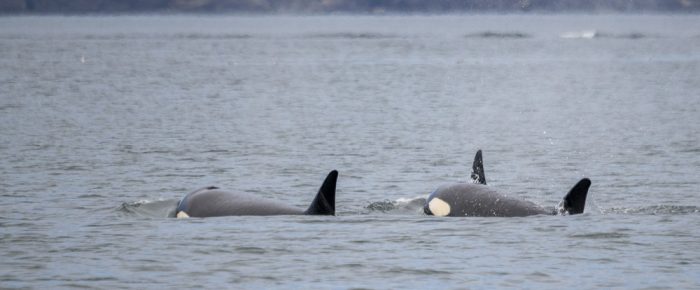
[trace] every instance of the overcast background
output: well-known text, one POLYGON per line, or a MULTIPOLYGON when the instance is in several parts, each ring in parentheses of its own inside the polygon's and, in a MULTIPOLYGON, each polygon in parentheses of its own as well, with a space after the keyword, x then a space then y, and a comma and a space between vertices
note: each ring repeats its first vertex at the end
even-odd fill
POLYGON ((0 13, 6 14, 25 13, 66 13, 70 14, 87 13, 164 13, 197 12, 232 13, 371 13, 375 14, 388 13, 460 13, 483 12, 585 12, 589 13, 632 12, 668 12, 695 13, 700 11, 700 0, 437 0, 433 1, 413 0, 0 0, 0 13))

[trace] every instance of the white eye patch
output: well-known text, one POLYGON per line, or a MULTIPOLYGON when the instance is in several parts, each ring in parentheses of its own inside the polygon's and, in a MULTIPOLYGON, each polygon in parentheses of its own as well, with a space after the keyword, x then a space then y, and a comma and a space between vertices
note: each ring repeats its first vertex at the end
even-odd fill
POLYGON ((187 213, 183 211, 179 211, 176 216, 176 218, 188 218, 190 217, 187 213))
POLYGON ((429 203, 428 207, 435 217, 436 216, 448 216, 451 210, 450 205, 444 201, 438 198, 433 198, 429 203))

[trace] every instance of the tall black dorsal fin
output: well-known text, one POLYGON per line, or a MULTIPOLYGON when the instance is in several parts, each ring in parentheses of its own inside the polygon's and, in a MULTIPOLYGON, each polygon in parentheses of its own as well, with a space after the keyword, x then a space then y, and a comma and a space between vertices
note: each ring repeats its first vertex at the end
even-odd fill
POLYGON ((478 150, 476 154, 474 159, 472 168, 471 177, 472 183, 474 183, 486 185, 486 181, 484 171, 482 155, 482 151, 478 150))
POLYGON ((332 170, 327 176, 325 180, 319 190, 315 198, 309 207, 305 212, 305 214, 312 215, 335 215, 335 197, 336 185, 338 174, 337 170, 332 170))
POLYGON ((584 209, 587 195, 591 182, 589 178, 583 178, 570 190, 564 198, 560 207, 559 206, 559 210, 565 212, 559 212, 565 214, 567 213, 572 215, 575 214, 580 214, 584 212, 584 209))

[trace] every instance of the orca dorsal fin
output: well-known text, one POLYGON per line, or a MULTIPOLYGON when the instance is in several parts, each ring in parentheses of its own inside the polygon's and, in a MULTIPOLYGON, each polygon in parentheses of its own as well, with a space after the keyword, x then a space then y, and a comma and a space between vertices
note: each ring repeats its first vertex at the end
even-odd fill
POLYGON ((473 164, 472 166, 471 177, 472 183, 481 184, 486 185, 486 181, 484 171, 482 155, 482 151, 478 150, 474 158, 473 164))
POLYGON ((316 196, 309 207, 305 212, 305 214, 312 215, 335 215, 335 197, 336 185, 338 174, 337 170, 332 170, 327 176, 319 190, 316 196))
POLYGON ((570 215, 583 213, 585 205, 587 195, 591 182, 589 178, 583 178, 567 193, 559 207, 560 214, 570 214, 570 215))

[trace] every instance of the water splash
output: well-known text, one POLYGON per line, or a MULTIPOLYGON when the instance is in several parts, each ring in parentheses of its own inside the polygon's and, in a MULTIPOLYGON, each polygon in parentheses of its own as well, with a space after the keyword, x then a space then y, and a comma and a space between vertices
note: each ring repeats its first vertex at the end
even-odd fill
POLYGON ((400 198, 394 201, 388 200, 373 202, 365 207, 372 212, 377 211, 387 213, 411 213, 422 212, 424 205, 427 199, 423 197, 416 197, 414 198, 400 198))
POLYGON ((132 202, 124 202, 117 210, 125 215, 130 216, 149 218, 161 218, 174 216, 174 212, 178 204, 179 200, 177 199, 167 199, 163 200, 157 200, 153 201, 147 200, 143 200, 132 202))
POLYGON ((573 31, 567 32, 560 34, 560 38, 573 39, 588 39, 601 38, 624 39, 640 39, 644 38, 655 37, 652 35, 638 32, 620 33, 610 33, 602 32, 595 30, 585 30, 581 31, 573 31))

